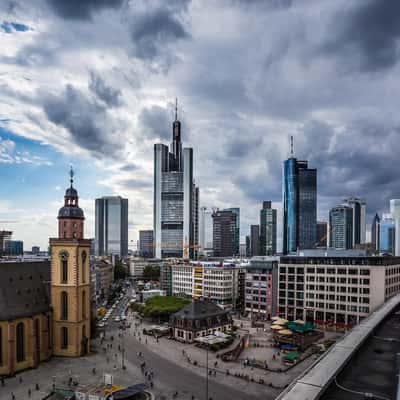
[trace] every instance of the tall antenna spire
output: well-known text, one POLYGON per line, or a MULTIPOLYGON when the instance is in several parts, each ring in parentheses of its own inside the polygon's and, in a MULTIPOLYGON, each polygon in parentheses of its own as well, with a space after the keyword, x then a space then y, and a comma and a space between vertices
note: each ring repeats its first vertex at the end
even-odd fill
POLYGON ((177 121, 178 104, 178 101, 176 97, 175 108, 175 121, 177 121))
POLYGON ((290 152, 292 158, 294 155, 293 136, 292 134, 290 137, 290 152))
POLYGON ((73 182, 74 173, 73 169, 72 164, 70 167, 70 173, 69 171, 70 178, 70 182, 72 188, 73 182))

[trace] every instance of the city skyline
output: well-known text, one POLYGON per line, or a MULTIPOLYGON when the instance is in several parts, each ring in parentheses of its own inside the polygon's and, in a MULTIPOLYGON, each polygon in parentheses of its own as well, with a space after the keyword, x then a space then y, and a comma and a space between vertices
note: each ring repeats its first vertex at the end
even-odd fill
POLYGON ((296 157, 308 160, 318 171, 318 220, 328 220, 328 211, 345 197, 358 196, 366 199, 368 226, 376 213, 388 212, 389 199, 400 197, 398 179, 393 169, 397 146, 396 85, 394 81, 398 71, 397 54, 394 50, 397 33, 384 29, 391 15, 396 15, 395 3, 389 2, 386 11, 381 13, 379 4, 354 2, 345 17, 339 18, 343 1, 323 7, 316 2, 257 2, 246 8, 241 1, 223 2, 204 12, 196 1, 156 2, 145 14, 142 3, 135 7, 116 2, 114 7, 87 5, 78 13, 56 5, 56 1, 36 1, 28 3, 6 2, 1 4, 2 19, 0 32, 4 49, 0 62, 0 83, 3 88, 0 99, 0 172, 5 179, 0 206, 0 220, 18 220, 16 224, 2 224, 1 228, 14 230, 14 240, 23 240, 25 249, 38 244, 43 250, 56 229, 52 219, 65 184, 67 168, 72 163, 77 172, 76 182, 87 219, 85 237, 94 237, 94 199, 105 195, 118 195, 128 198, 131 204, 129 234, 130 243, 136 243, 139 230, 152 228, 152 145, 169 137, 175 95, 180 99, 181 117, 187 145, 195 149, 196 183, 202 188, 200 205, 220 208, 241 207, 241 243, 250 225, 258 223, 259 203, 267 197, 278 210, 278 237, 280 242, 282 218, 280 210, 282 162, 288 157, 288 136, 294 135, 296 157), (351 26, 358 27, 367 39, 370 25, 381 29, 386 40, 378 53, 365 38, 350 39, 351 26), (231 28, 226 36, 218 29, 222 18, 231 28), (334 38, 327 35, 330 26, 337 21, 334 38), (158 17, 165 22, 158 31, 153 26, 158 17), (138 30, 128 22, 128 16, 144 29, 138 30), (221 54, 221 68, 215 63, 214 54, 221 54), (105 37, 104 27, 114 32, 113 37, 105 37), (166 47, 160 45, 160 36, 166 38, 166 47), (39 15, 36 7, 45 4, 39 15), (70 62, 80 57, 81 64, 70 62))

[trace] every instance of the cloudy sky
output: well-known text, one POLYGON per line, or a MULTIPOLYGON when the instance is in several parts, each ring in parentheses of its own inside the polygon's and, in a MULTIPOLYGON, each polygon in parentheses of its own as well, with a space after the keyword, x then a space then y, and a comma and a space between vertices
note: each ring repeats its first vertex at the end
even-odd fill
POLYGON ((225 207, 241 206, 243 237, 250 223, 257 223, 262 200, 271 199, 278 208, 281 200, 281 180, 282 162, 288 155, 290 134, 294 136, 295 154, 318 169, 318 216, 327 220, 327 210, 349 195, 365 196, 369 215, 387 210, 390 198, 400 197, 398 165, 400 145, 399 76, 400 2, 395 0, 295 0, 1 0, 0 5, 0 172, 1 179, 0 218, 0 226, 14 229, 16 238, 24 240, 26 249, 35 244, 47 247, 48 237, 56 234, 56 215, 68 182, 68 168, 71 163, 76 171, 76 183, 87 218, 86 236, 91 237, 94 231, 94 198, 103 195, 119 194, 130 199, 130 239, 136 242, 138 229, 152 227, 152 182, 153 143, 170 141, 174 98, 178 97, 184 145, 194 147, 196 180, 201 190, 201 205, 225 207))

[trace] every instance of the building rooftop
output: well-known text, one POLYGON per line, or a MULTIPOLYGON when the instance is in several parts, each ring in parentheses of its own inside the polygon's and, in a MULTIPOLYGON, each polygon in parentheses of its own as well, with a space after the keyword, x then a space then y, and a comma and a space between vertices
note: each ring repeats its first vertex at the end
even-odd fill
POLYGON ((174 317, 181 319, 186 319, 191 320, 210 317, 214 316, 223 315, 227 313, 227 312, 215 304, 209 301, 193 301, 193 302, 184 307, 183 309, 174 314, 174 317))
POLYGON ((48 311, 50 310, 49 290, 50 276, 50 261, 36 261, 34 262, 6 262, 0 263, 0 320, 7 320, 26 317, 48 311))

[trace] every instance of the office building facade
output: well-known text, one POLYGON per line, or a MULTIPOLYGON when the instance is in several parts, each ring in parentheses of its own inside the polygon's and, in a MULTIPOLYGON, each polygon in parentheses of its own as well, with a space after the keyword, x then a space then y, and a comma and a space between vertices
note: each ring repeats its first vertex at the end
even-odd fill
POLYGON ((8 256, 22 256, 24 252, 23 241, 13 240, 8 240, 6 241, 5 242, 5 249, 4 254, 8 256))
POLYGON ((197 300, 204 299, 210 300, 224 308, 235 309, 243 304, 243 292, 239 291, 241 279, 245 271, 241 266, 232 263, 212 262, 191 262, 187 263, 171 265, 172 279, 172 295, 190 297, 197 300))
POLYGON ((377 256, 369 257, 329 257, 309 257, 287 256, 281 257, 279 265, 278 315, 291 321, 299 319, 316 323, 319 328, 330 330, 345 330, 350 329, 378 308, 387 300, 400 292, 400 257, 381 257, 377 256))
POLYGON ((140 230, 139 233, 139 254, 141 257, 148 258, 152 258, 154 255, 154 250, 153 252, 154 247, 153 238, 153 230, 140 230))
POLYGON ((345 199, 345 204, 352 208, 353 212, 353 230, 352 237, 353 247, 357 245, 366 243, 366 204, 365 200, 359 198, 353 197, 345 199))
POLYGON ((233 257, 236 253, 237 215, 235 212, 226 210, 215 210, 212 216, 213 218, 213 255, 216 257, 233 257))
POLYGON ((201 255, 212 255, 213 251, 213 220, 212 216, 213 212, 212 210, 205 207, 201 207, 199 217, 199 251, 201 255))
POLYGON ((251 252, 251 256, 258 256, 260 251, 260 240, 259 229, 259 225, 251 225, 250 228, 250 242, 251 252))
POLYGON ((328 237, 328 223, 325 221, 317 221, 317 232, 316 247, 325 248, 327 247, 328 237))
POLYGON ((271 256, 276 254, 277 248, 277 209, 272 209, 270 201, 263 201, 263 207, 260 211, 260 250, 259 254, 262 256, 271 256))
POLYGON ((234 251, 235 251, 234 255, 239 255, 240 251, 240 208, 236 207, 232 207, 234 208, 228 208, 224 210, 233 212, 236 216, 235 234, 234 243, 234 251))
POLYGON ((353 210, 351 207, 344 205, 339 205, 332 208, 329 213, 330 235, 329 234, 330 247, 336 249, 353 249, 353 210))
POLYGON ((394 199, 390 200, 390 211, 391 215, 395 222, 396 239, 395 240, 395 250, 394 252, 396 256, 400 256, 400 199, 394 199))
POLYGON ((122 257, 126 256, 128 253, 128 199, 125 199, 119 196, 107 196, 95 200, 95 253, 97 256, 108 255, 116 255, 122 257))
POLYGON ((391 216, 391 214, 383 214, 382 219, 379 226, 379 252, 392 255, 395 255, 396 231, 395 220, 391 216))
POLYGON ((291 157, 284 162, 283 175, 283 253, 286 254, 297 251, 297 249, 306 249, 313 248, 316 243, 316 226, 317 204, 317 170, 308 168, 308 161, 300 161, 293 157, 291 157))
POLYGON ((379 237, 380 227, 380 218, 378 214, 375 214, 375 215, 372 221, 371 228, 371 242, 375 250, 379 251, 380 247, 379 237))
POLYGON ((245 291, 245 312, 249 314, 252 320, 270 320, 277 312, 277 298, 278 276, 278 259, 274 259, 270 257, 253 257, 245 267, 246 268, 245 291))
POLYGON ((198 241, 198 211, 199 191, 194 184, 193 175, 193 148, 182 148, 181 137, 181 125, 176 112, 173 124, 173 139, 170 152, 167 145, 161 144, 154 144, 154 192, 153 217, 154 245, 156 258, 167 258, 172 257, 189 259, 196 256, 198 241))

